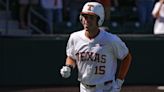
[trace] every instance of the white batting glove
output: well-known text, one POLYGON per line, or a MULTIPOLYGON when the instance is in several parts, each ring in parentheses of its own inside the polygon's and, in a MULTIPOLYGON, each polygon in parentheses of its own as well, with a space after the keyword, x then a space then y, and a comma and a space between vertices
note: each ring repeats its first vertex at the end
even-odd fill
POLYGON ((121 90, 122 85, 124 82, 124 80, 117 79, 115 80, 117 81, 113 82, 112 87, 112 91, 110 92, 120 92, 121 90))
POLYGON ((60 68, 60 73, 62 76, 62 77, 66 78, 70 77, 71 73, 71 68, 67 66, 63 66, 61 70, 60 68))

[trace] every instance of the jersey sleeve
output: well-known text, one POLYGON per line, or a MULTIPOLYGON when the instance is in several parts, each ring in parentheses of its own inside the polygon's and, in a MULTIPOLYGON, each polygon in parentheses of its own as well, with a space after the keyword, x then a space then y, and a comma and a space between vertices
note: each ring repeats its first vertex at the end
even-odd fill
POLYGON ((129 52, 129 51, 126 45, 120 38, 116 36, 115 42, 114 40, 113 43, 114 52, 115 56, 119 59, 122 60, 126 57, 129 52))
POLYGON ((71 34, 67 43, 66 50, 66 55, 74 59, 75 59, 74 48, 74 43, 73 36, 71 34))

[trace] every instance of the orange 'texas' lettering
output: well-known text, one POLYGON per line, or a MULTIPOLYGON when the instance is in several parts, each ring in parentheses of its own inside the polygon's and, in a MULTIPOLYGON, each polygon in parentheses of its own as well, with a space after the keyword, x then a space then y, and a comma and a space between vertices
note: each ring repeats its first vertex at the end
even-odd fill
POLYGON ((88 5, 88 10, 91 11, 91 8, 95 6, 93 5, 88 5))

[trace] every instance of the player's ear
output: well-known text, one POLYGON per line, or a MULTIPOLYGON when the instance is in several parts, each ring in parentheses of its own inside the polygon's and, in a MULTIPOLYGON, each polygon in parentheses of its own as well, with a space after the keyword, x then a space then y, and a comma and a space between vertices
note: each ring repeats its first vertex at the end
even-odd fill
POLYGON ((82 17, 81 13, 79 17, 80 22, 82 22, 83 15, 82 17))
POLYGON ((80 14, 79 19, 81 23, 82 25, 83 23, 83 15, 80 14))

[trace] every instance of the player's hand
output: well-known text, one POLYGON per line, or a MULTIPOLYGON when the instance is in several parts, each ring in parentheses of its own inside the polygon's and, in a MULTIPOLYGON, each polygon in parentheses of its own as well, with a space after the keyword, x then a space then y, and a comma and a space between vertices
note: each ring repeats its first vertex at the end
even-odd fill
POLYGON ((66 78, 70 77, 71 73, 71 68, 67 66, 63 66, 61 70, 60 68, 60 73, 62 76, 62 77, 66 78))
POLYGON ((121 90, 122 85, 124 81, 124 80, 117 79, 115 80, 117 81, 113 82, 112 87, 112 91, 110 92, 120 92, 121 90))

